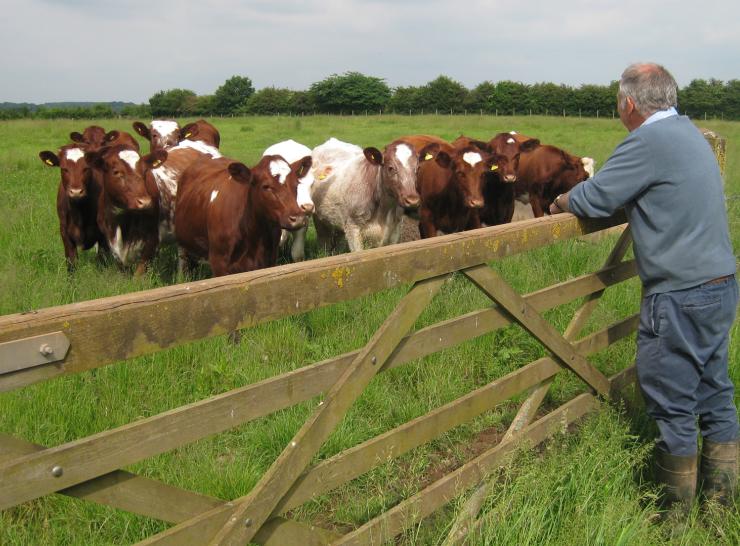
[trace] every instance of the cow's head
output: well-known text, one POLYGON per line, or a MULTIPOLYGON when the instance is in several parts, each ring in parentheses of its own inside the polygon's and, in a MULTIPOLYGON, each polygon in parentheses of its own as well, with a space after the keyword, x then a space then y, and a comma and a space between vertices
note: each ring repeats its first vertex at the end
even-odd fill
POLYGON ((571 190, 577 184, 588 179, 590 175, 582 158, 573 156, 562 150, 560 150, 562 165, 560 172, 554 178, 560 188, 559 192, 564 193, 571 190))
POLYGON ((519 165, 520 154, 528 152, 539 146, 540 141, 536 139, 532 139, 522 140, 517 138, 509 133, 500 133, 493 138, 489 143, 490 151, 497 155, 496 168, 496 172, 500 180, 506 183, 512 183, 516 182, 519 165))
POLYGON ((495 154, 487 154, 474 146, 466 146, 460 149, 455 149, 451 152, 440 149, 439 144, 433 143, 424 147, 419 154, 419 161, 436 161, 438 166, 449 171, 450 183, 461 196, 465 206, 469 208, 483 208, 484 200, 482 191, 485 178, 487 173, 496 170, 496 162, 499 157, 495 154))
POLYGON ((81 147, 74 145, 70 145, 60 148, 58 155, 51 151, 43 151, 39 153, 39 157, 44 164, 48 166, 60 168, 61 176, 61 182, 64 191, 69 199, 76 200, 83 198, 88 194, 92 180, 92 171, 85 157, 85 152, 81 147))
POLYGON ((130 149, 138 152, 140 148, 137 140, 131 135, 124 131, 112 130, 105 134, 104 141, 104 145, 110 147, 119 145, 124 146, 130 149))
POLYGON ((150 153, 162 149, 166 149, 177 145, 180 140, 180 129, 178 123, 174 121, 164 120, 153 120, 149 127, 138 121, 133 122, 133 127, 136 132, 150 142, 150 153))
POLYGON ((315 180, 314 175, 311 169, 312 163, 312 156, 306 156, 290 164, 291 172, 286 183, 296 191, 296 201, 301 210, 307 215, 313 214, 315 206, 311 196, 311 189, 315 180))
POLYGON ((88 151, 93 151, 98 149, 103 146, 106 133, 102 127, 98 126, 89 126, 81 133, 74 131, 70 133, 70 139, 81 147, 88 151))
POLYGON ((203 119, 201 119, 194 122, 187 124, 180 129, 179 134, 179 141, 186 140, 200 141, 208 145, 218 148, 220 145, 220 136, 219 132, 214 126, 203 119))
POLYGON ((163 163, 167 157, 167 152, 163 150, 158 150, 142 157, 135 151, 122 146, 102 147, 99 151, 85 153, 85 158, 90 165, 102 173, 103 188, 106 198, 114 207, 128 211, 149 211, 157 205, 157 197, 156 188, 149 179, 149 171, 163 163))
POLYGON ((411 146, 403 142, 398 142, 387 146, 384 154, 374 147, 368 147, 362 150, 365 158, 370 165, 378 169, 381 185, 385 192, 393 198, 401 208, 408 212, 415 212, 419 207, 420 201, 415 182, 418 161, 411 146))
POLYGON ((296 182, 291 183, 291 175, 295 174, 288 163, 281 156, 269 155, 263 157, 257 165, 251 169, 238 162, 230 163, 228 169, 230 176, 237 182, 250 185, 249 198, 253 204, 253 210, 266 219, 271 223, 278 224, 282 229, 295 230, 305 226, 307 218, 304 212, 299 206, 296 199, 296 189, 293 184, 297 183, 297 178, 293 178, 296 182))

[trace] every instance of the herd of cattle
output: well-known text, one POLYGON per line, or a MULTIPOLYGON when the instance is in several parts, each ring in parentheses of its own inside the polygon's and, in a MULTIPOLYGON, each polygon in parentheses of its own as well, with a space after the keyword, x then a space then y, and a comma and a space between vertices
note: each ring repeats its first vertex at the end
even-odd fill
POLYGON ((191 272, 199 260, 207 260, 215 276, 247 271, 276 265, 280 245, 290 241, 293 261, 303 260, 308 219, 313 216, 319 245, 333 251, 344 237, 351 251, 399 242, 403 216, 418 218, 421 238, 511 222, 516 200, 530 203, 535 217, 543 216, 556 195, 593 175, 593 159, 575 157, 562 150, 514 132, 497 134, 488 143, 462 136, 451 143, 430 135, 411 135, 398 138, 383 148, 361 147, 332 138, 313 149, 289 139, 266 148, 260 161, 252 167, 221 155, 219 130, 203 119, 182 127, 173 121, 154 120, 149 126, 135 121, 133 129, 150 142, 150 153, 140 156, 138 141, 130 134, 94 126, 70 134, 71 142, 57 151, 40 151, 39 156, 46 165, 60 168, 61 178, 56 199, 61 235, 69 268, 74 266, 79 248, 111 254, 121 265, 136 264, 136 273, 141 275, 161 244, 178 244, 181 268, 191 272))

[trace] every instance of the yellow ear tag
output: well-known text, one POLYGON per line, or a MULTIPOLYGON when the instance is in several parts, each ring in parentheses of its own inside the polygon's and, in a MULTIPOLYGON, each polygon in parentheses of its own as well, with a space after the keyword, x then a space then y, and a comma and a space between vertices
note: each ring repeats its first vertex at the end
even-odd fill
POLYGON ((319 180, 323 180, 327 177, 326 174, 319 174, 318 177, 319 180))
POLYGON ((189 138, 192 134, 193 133, 189 132, 184 136, 185 139, 189 138))
POLYGON ((431 153, 427 153, 424 158, 424 160, 428 160, 433 159, 433 155, 431 153))
POLYGON ((496 165, 492 165, 490 170, 493 171, 497 170, 498 168, 498 166, 496 165))
POLYGON ((51 160, 47 159, 46 158, 45 163, 51 166, 53 166, 53 162, 51 160))
POLYGON ((155 168, 159 166, 162 162, 159 160, 155 160, 152 165, 153 168, 155 168))

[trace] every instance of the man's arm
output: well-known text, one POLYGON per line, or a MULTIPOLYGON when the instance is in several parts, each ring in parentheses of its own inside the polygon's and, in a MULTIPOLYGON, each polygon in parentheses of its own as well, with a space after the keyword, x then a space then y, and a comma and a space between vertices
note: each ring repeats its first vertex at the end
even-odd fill
POLYGON ((558 196, 550 208, 550 213, 571 212, 580 217, 608 217, 613 215, 616 211, 648 188, 654 180, 654 166, 648 147, 638 135, 631 134, 619 145, 600 171, 593 178, 576 185, 569 193, 558 196))

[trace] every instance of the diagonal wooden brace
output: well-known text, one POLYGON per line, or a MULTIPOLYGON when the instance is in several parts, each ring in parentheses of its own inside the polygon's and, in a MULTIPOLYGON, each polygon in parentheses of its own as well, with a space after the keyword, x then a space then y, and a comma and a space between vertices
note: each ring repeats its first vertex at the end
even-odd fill
POLYGON ((236 506, 224 525, 209 542, 213 545, 246 545, 260 529, 278 504, 292 486, 371 380, 378 372, 443 284, 448 274, 416 283, 328 393, 323 401, 262 478, 249 495, 235 501, 236 506))
POLYGON ((563 365, 569 368, 598 393, 608 399, 610 390, 608 379, 585 359, 581 354, 577 353, 571 344, 529 304, 504 281, 497 272, 484 264, 463 270, 464 274, 470 278, 476 285, 506 311, 532 335, 545 345, 563 365))

